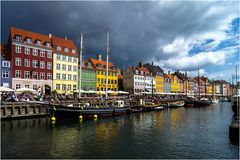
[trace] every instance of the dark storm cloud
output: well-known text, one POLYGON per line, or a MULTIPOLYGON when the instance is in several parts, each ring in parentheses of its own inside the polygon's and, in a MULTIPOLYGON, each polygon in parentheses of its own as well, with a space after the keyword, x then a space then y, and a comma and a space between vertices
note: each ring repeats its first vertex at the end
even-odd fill
MULTIPOLYGON (((80 32, 86 32, 105 27, 110 27, 110 33, 111 53, 110 60, 119 66, 123 64, 126 66, 136 65, 139 61, 148 62, 153 59, 158 60, 168 59, 170 55, 163 52, 162 47, 172 42, 178 36, 186 37, 196 33, 200 33, 204 31, 214 29, 216 19, 222 19, 221 14, 208 19, 203 19, 203 14, 209 10, 213 2, 206 3, 202 2, 195 3, 193 2, 135 2, 1 2, 2 6, 1 10, 2 14, 2 32, 1 37, 4 42, 6 42, 9 32, 10 25, 45 34, 51 33, 58 36, 67 36, 75 41, 79 47, 80 32)), ((106 50, 106 32, 100 31, 85 36, 84 49, 84 57, 91 57, 98 53, 104 53, 106 50)))

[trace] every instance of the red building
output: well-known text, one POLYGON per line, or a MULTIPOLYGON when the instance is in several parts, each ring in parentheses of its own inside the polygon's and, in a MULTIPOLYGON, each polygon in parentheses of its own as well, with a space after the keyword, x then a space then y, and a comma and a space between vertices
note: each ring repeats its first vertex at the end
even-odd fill
POLYGON ((15 89, 23 88, 24 87, 31 88, 35 90, 38 90, 44 93, 50 93, 52 89, 52 77, 53 72, 52 68, 53 64, 53 54, 51 42, 51 38, 45 35, 13 27, 11 27, 10 35, 9 40, 9 45, 11 50, 12 62, 12 74, 13 80, 12 78, 13 85, 11 86, 15 89))

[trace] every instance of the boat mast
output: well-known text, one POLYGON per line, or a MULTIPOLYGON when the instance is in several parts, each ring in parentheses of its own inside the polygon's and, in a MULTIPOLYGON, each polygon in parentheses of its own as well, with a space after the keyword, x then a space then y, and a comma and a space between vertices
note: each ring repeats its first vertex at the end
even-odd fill
POLYGON ((78 79, 79 83, 79 98, 81 98, 81 84, 82 70, 82 59, 83 45, 83 34, 81 31, 80 44, 80 66, 79 77, 79 81, 78 79))
POLYGON ((106 59, 107 63, 106 66, 106 100, 108 97, 108 60, 109 56, 108 58, 109 54, 109 40, 110 36, 109 29, 107 29, 107 52, 106 59))
POLYGON ((198 97, 200 101, 200 78, 199 67, 198 69, 198 97))
MULTIPOLYGON (((187 75, 187 71, 185 69, 185 75, 186 87, 186 96, 187 98, 188 86, 188 82, 187 75)), ((184 84, 185 84, 185 83, 184 82, 184 84)))

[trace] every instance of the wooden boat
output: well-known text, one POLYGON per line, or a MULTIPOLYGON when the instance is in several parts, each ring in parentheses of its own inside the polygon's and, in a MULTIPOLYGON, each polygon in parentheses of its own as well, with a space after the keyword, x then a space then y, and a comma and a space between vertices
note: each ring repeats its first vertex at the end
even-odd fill
POLYGON ((175 102, 169 102, 168 105, 169 109, 170 108, 182 107, 186 104, 185 103, 184 101, 177 101, 175 102))
POLYGON ((155 107, 154 110, 163 110, 165 108, 162 106, 157 106, 159 107, 155 107))

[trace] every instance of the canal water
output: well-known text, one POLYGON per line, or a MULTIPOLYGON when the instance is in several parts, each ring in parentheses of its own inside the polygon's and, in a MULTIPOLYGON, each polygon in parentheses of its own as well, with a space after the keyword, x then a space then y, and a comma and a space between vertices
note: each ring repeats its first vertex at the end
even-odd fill
POLYGON ((58 118, 55 124, 51 124, 50 118, 39 118, 19 120, 1 121, 1 158, 39 158, 43 159, 52 158, 61 158, 76 159, 85 158, 89 159, 102 158, 106 159, 123 158, 153 158, 162 159, 167 158, 171 159, 202 158, 206 159, 211 158, 228 158, 235 159, 239 158, 239 147, 230 144, 228 136, 228 129, 232 116, 231 103, 225 102, 203 108, 178 108, 152 112, 136 113, 129 115, 118 116, 113 118, 103 118, 105 119, 79 121, 78 119, 64 119, 58 118))

